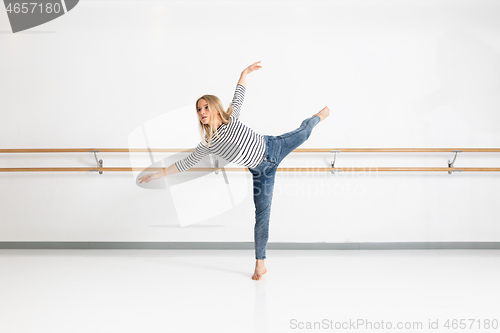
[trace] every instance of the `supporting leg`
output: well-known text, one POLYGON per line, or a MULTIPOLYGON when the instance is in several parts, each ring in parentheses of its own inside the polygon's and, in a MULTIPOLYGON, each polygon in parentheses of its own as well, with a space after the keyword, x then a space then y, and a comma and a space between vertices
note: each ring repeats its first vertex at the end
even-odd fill
POLYGON ((253 173, 253 184, 255 211, 254 242, 255 240, 255 253, 256 259, 266 259, 266 247, 269 235, 269 224, 275 177, 276 167, 270 167, 264 171, 253 173))
POLYGON ((252 170, 254 187, 253 185, 255 212, 255 221, 254 232, 255 252, 256 262, 255 271, 252 277, 255 280, 259 280, 267 271, 263 261, 266 257, 266 248, 269 236, 269 224, 275 176, 277 165, 267 162, 267 167, 263 170, 252 170))

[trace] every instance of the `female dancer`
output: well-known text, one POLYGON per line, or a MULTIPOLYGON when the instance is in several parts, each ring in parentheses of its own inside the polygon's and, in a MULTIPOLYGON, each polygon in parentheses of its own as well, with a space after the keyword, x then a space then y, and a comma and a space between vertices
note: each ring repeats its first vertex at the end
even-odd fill
POLYGON ((261 68, 259 60, 242 71, 232 102, 227 111, 225 111, 219 98, 213 95, 205 95, 199 98, 196 103, 196 108, 199 120, 199 127, 202 140, 191 154, 159 172, 139 178, 140 182, 147 182, 172 174, 185 171, 192 167, 208 154, 212 153, 223 158, 227 161, 246 166, 253 176, 253 195, 255 207, 255 219, 254 234, 256 265, 252 279, 259 280, 267 271, 263 261, 266 257, 266 247, 268 239, 269 221, 276 169, 282 160, 291 152, 308 139, 314 126, 329 116, 330 112, 328 106, 302 122, 299 128, 279 136, 260 135, 239 121, 241 107, 244 99, 246 75, 261 68))

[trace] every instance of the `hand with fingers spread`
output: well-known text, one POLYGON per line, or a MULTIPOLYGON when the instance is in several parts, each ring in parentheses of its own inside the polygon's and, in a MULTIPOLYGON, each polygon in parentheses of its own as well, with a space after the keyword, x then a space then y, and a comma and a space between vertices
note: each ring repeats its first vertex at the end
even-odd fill
POLYGON ((159 179, 163 176, 159 174, 161 173, 159 172, 155 173, 154 173, 146 175, 138 179, 140 182, 140 183, 144 182, 148 183, 152 180, 155 179, 159 179))

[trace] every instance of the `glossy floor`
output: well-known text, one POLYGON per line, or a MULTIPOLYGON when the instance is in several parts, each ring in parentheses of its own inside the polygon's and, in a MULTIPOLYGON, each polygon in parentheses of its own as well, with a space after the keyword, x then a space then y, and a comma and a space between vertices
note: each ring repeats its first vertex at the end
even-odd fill
POLYGON ((0 250, 0 332, 72 332, 287 332, 352 332, 357 331, 450 332, 454 325, 468 327, 461 332, 498 332, 500 327, 495 330, 486 328, 500 322, 500 250, 268 250, 266 264, 268 271, 259 282, 251 279, 255 262, 251 250, 0 250))

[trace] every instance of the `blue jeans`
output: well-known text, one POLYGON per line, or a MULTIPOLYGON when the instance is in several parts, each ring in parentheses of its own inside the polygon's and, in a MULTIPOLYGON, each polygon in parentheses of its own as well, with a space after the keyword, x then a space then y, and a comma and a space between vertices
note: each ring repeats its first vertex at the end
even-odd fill
POLYGON ((308 139, 313 129, 320 121, 320 116, 313 116, 304 120, 299 128, 287 133, 277 136, 272 136, 264 135, 266 146, 264 159, 257 167, 249 169, 253 176, 253 189, 255 209, 255 216, 256 220, 254 230, 255 254, 257 259, 266 259, 266 247, 268 239, 269 222, 276 170, 281 161, 291 152, 308 139))

